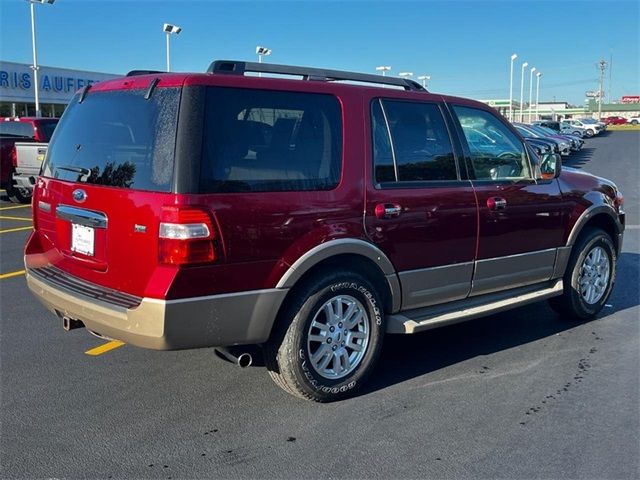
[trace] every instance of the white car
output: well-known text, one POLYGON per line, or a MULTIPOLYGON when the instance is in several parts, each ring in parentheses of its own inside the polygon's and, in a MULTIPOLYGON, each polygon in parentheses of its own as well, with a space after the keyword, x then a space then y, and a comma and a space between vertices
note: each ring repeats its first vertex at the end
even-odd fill
POLYGON ((592 137, 597 134, 601 132, 602 130, 601 126, 597 124, 586 123, 580 120, 574 119, 567 119, 562 121, 562 124, 568 125, 572 127, 579 127, 584 129, 584 136, 588 137, 592 137))
POLYGON ((627 122, 628 124, 637 125, 640 123, 640 117, 636 116, 637 117, 632 117, 627 119, 627 122))
POLYGON ((580 126, 567 123, 567 121, 559 121, 560 134, 567 134, 574 135, 578 137, 583 138, 587 136, 586 129, 580 126))

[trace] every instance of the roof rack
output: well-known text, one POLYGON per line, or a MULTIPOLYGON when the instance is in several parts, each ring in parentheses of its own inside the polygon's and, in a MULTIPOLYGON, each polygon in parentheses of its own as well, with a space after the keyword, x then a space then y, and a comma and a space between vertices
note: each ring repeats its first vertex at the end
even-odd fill
POLYGON ((167 73, 165 72, 153 70, 130 70, 126 75, 127 77, 145 75, 152 74, 156 74, 167 73))
POLYGON ((407 79, 370 74, 296 66, 229 60, 216 60, 211 63, 207 71, 209 73, 215 73, 239 75, 243 75, 247 72, 253 72, 275 74, 302 76, 303 80, 330 81, 351 81, 380 84, 399 86, 406 90, 417 91, 427 91, 423 86, 413 80, 407 79))

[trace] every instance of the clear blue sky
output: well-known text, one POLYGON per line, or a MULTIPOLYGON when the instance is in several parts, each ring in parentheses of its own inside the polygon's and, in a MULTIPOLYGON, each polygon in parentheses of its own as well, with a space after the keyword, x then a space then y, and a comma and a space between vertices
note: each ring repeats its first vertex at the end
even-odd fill
MULTIPOLYGON (((595 62, 613 57, 612 98, 640 93, 639 75, 640 1, 412 1, 277 1, 251 2, 247 1, 77 0, 57 0, 55 5, 36 5, 39 64, 123 74, 132 69, 164 69, 166 40, 161 30, 164 21, 183 26, 183 32, 171 42, 172 70, 204 71, 212 59, 236 59, 255 60, 255 45, 263 45, 272 49, 271 62, 353 70, 374 73, 377 65, 392 65, 392 74, 404 71, 431 75, 430 90, 482 99, 508 97, 510 55, 517 52, 514 77, 514 96, 519 98, 520 64, 525 61, 542 71, 540 101, 563 100, 582 105, 585 91, 597 89, 598 72, 595 62)), ((0 60, 31 63, 30 19, 26 0, 0 0, 0 60)), ((605 89, 608 93, 609 75, 607 71, 605 89)))

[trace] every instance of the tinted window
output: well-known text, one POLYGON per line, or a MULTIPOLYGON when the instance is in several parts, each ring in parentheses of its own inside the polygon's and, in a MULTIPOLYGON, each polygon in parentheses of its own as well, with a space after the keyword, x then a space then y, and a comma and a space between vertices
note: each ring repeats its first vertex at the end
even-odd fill
POLYGON ((43 167, 43 175, 70 181, 155 191, 169 191, 171 187, 178 107, 180 92, 178 88, 157 88, 149 99, 144 98, 146 90, 120 90, 105 92, 90 92, 79 105, 77 95, 66 110, 56 129, 50 145, 46 163, 43 167))
POLYGON ((373 150, 376 182, 403 181, 445 181, 458 179, 456 165, 452 147, 446 126, 441 111, 436 104, 384 100, 374 102, 372 106, 372 124, 373 150))
POLYGON ((475 178, 483 180, 517 180, 531 178, 527 155, 524 146, 517 136, 512 133, 497 117, 487 111, 466 107, 454 106, 454 110, 461 124, 469 149, 472 170, 475 178))
POLYGON ((59 121, 55 120, 51 121, 38 121, 37 128, 41 135, 44 142, 49 142, 52 136, 58 122, 59 121))
POLYGON ((0 122, 0 135, 5 136, 28 138, 34 138, 34 131, 33 127, 30 123, 22 122, 9 121, 0 122))
POLYGON ((200 186, 202 192, 234 192, 312 190, 327 190, 336 187, 340 180, 342 139, 340 108, 337 99, 329 95, 228 88, 216 88, 207 90, 203 155, 201 166, 200 186))

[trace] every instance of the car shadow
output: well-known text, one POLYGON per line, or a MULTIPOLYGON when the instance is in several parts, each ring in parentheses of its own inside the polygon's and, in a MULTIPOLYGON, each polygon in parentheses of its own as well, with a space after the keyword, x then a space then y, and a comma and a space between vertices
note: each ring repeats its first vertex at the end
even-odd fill
MULTIPOLYGON (((357 395, 365 395, 479 356, 489 355, 543 339, 579 326, 582 322, 562 318, 550 308, 546 301, 459 324, 441 328, 413 335, 387 335, 381 356, 372 377, 357 395)), ((605 318, 614 313, 640 304, 640 292, 638 288, 640 284, 640 254, 624 252, 619 258, 617 278, 624 278, 624 282, 618 282, 606 306, 596 318, 605 318)))
POLYGON ((562 160, 563 164, 569 167, 576 168, 580 168, 584 165, 588 163, 592 159, 594 154, 595 148, 591 147, 583 147, 580 151, 574 152, 567 158, 562 160))

